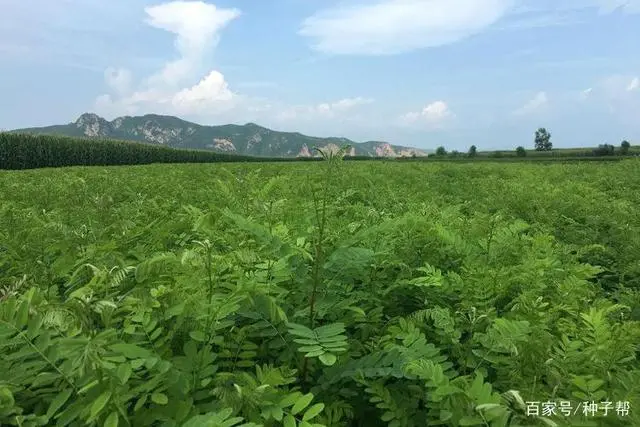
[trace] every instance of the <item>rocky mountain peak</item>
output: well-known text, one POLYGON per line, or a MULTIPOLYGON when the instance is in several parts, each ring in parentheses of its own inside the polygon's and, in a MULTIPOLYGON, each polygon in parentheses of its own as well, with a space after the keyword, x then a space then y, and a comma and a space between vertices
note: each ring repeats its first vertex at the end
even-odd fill
POLYGON ((104 119, 96 114, 92 113, 84 113, 76 120, 75 124, 77 128, 83 128, 83 135, 90 137, 101 136, 105 136, 109 133, 107 128, 108 122, 104 119))
POLYGON ((101 117, 94 113, 82 113, 75 122, 75 124, 79 126, 83 126, 86 124, 88 124, 96 122, 105 121, 101 117))

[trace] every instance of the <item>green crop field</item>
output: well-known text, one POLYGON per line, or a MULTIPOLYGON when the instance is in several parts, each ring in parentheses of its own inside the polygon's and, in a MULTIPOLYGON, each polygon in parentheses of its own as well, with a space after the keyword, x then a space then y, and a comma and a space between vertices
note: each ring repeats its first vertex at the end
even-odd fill
POLYGON ((345 162, 335 157, 322 162, 173 164, 78 167, 0 172, 0 426, 67 426, 306 427, 530 426, 640 426, 640 158, 612 162, 544 163, 506 162, 459 163, 401 162, 345 162))

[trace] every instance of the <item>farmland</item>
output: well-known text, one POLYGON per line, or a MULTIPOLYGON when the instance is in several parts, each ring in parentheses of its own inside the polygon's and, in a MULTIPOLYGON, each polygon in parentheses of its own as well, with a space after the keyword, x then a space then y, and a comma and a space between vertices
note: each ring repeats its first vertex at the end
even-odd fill
POLYGON ((319 162, 174 164, 78 167, 0 172, 0 425, 16 425, 348 427, 479 426, 640 426, 640 203, 640 159, 576 163, 476 162, 344 162, 333 158, 319 162), (534 414, 532 408, 570 402, 570 413, 534 414), (585 402, 600 406, 590 413, 585 402))

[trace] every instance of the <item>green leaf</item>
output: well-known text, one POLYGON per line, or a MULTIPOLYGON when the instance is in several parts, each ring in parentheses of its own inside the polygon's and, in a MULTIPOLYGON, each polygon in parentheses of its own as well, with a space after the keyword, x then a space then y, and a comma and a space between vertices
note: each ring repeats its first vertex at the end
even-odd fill
POLYGON ((325 353, 321 355, 320 354, 319 359, 324 365, 328 366, 332 366, 336 362, 337 358, 336 356, 330 353, 325 353))
POLYGON ((57 420, 56 426, 66 426, 72 422, 77 418, 86 410, 86 407, 82 404, 83 402, 76 401, 67 408, 62 412, 56 416, 57 420))
POLYGON ((313 352, 324 349, 323 348, 323 347, 319 345, 312 345, 308 346, 304 346, 299 348, 298 351, 303 352, 313 352))
POLYGON ((28 326, 27 335, 30 339, 34 339, 38 333, 42 324, 42 318, 38 315, 36 314, 28 319, 28 326))
POLYGON ((131 361, 131 366, 133 370, 138 369, 144 365, 145 361, 145 359, 136 359, 131 361))
POLYGON ((132 373, 132 369, 130 364, 128 363, 122 363, 118 368, 116 373, 120 381, 123 386, 128 381, 132 373))
POLYGON ((483 404, 477 405, 475 409, 478 411, 489 410, 502 407, 503 406, 499 404, 495 404, 487 403, 488 404, 483 404))
POLYGON ((67 389, 57 394, 50 404, 46 414, 47 418, 52 418, 55 414, 68 400, 72 393, 72 389, 67 389))
MULTIPOLYGON (((388 422, 395 419, 396 417, 394 413, 392 412, 385 412, 380 418, 382 421, 387 422, 388 422)), ((380 405, 377 406, 380 407, 380 405)))
POLYGON ((335 275, 349 278, 362 277, 367 271, 374 261, 375 252, 367 248, 355 247, 342 247, 337 249, 329 256, 327 261, 323 267, 335 275))
POLYGON ((287 325, 289 328, 289 332, 293 335, 300 336, 306 338, 315 339, 316 337, 315 332, 303 325, 301 325, 293 323, 288 323, 287 325))
POLYGON ((588 380, 587 386, 588 384, 588 388, 590 391, 594 391, 600 388, 605 382, 605 381, 598 379, 594 379, 589 381, 588 380))
POLYGON ((118 413, 116 410, 109 415, 105 421, 104 426, 105 427, 117 427, 119 418, 118 413))
POLYGON ((163 393, 156 392, 151 395, 151 401, 155 403, 161 405, 166 405, 168 402, 168 397, 163 393))
POLYGON ((161 335, 164 330, 164 328, 160 327, 156 329, 155 328, 154 332, 149 335, 149 340, 154 341, 161 335))
POLYGON ((90 418, 92 419, 96 417, 99 413, 106 405, 110 399, 112 395, 111 391, 106 391, 99 396, 93 403, 90 410, 90 418))
POLYGON ((583 401, 587 401, 589 400, 589 396, 583 392, 575 391, 576 392, 572 392, 572 395, 583 401))
POLYGON ((558 427, 558 424, 551 420, 545 417, 539 417, 538 420, 543 422, 545 424, 550 427, 558 427))
POLYGON ((321 348, 320 349, 306 353, 305 356, 305 357, 310 358, 316 357, 325 354, 325 350, 321 348))
POLYGON ((475 416, 466 416, 462 418, 461 418, 459 422, 460 427, 461 426, 472 426, 483 425, 484 422, 482 418, 475 416))
POLYGON ((151 356, 151 352, 143 348, 133 344, 123 343, 118 343, 110 346, 111 350, 122 354, 126 357, 130 359, 141 359, 146 358, 151 356))
POLYGON ((146 394, 137 400, 137 401, 134 407, 134 411, 136 412, 140 410, 146 402, 148 398, 148 395, 146 394))
POLYGON ((347 344, 344 340, 339 342, 322 342, 322 347, 333 351, 333 350, 337 351, 347 346, 347 344))
POLYGON ((284 416, 282 408, 276 406, 272 408, 271 413, 271 414, 276 421, 282 421, 284 416))
POLYGON ((296 422, 295 418, 291 415, 287 415, 284 419, 283 423, 283 427, 296 427, 296 422))
POLYGON ((342 323, 335 323, 316 328, 314 331, 320 340, 321 339, 331 337, 342 334, 345 330, 345 325, 342 323))
POLYGON ((92 388, 99 384, 99 381, 97 380, 93 380, 78 391, 78 394, 83 394, 85 393, 92 388))
POLYGON ((307 407, 314 397, 312 393, 307 393, 298 399, 294 405, 291 410, 291 414, 295 415, 297 414, 307 407))
POLYGON ((323 337, 319 337, 318 340, 322 345, 325 345, 333 343, 338 343, 342 345, 346 344, 347 337, 344 335, 334 335, 336 336, 323 337))
POLYGON ((183 313, 185 308, 185 303, 181 303, 177 305, 170 307, 165 313, 165 319, 169 319, 172 317, 179 315, 183 313))
POLYGON ((201 331, 191 331, 189 334, 190 337, 194 340, 200 342, 205 342, 206 340, 206 338, 205 334, 201 331))
POLYGON ((19 329, 25 328, 23 327, 27 325, 28 320, 29 310, 30 306, 29 301, 23 301, 19 307, 16 319, 16 324, 19 329))
POLYGON ((314 339, 294 339, 293 341, 296 343, 306 345, 316 345, 318 344, 318 340, 314 339))
POLYGON ((574 376, 573 381, 572 379, 573 384, 583 391, 588 391, 589 387, 584 377, 580 376, 574 376))
POLYGON ((284 408, 294 405, 297 400, 302 396, 302 393, 298 392, 294 392, 292 393, 287 395, 281 399, 279 405, 284 408))
POLYGON ((453 413, 447 410, 444 409, 440 411, 440 421, 446 421, 450 419, 453 415, 453 413))
POLYGON ((325 406, 323 403, 317 403, 312 406, 307 410, 303 416, 303 421, 307 421, 312 419, 322 412, 325 406))

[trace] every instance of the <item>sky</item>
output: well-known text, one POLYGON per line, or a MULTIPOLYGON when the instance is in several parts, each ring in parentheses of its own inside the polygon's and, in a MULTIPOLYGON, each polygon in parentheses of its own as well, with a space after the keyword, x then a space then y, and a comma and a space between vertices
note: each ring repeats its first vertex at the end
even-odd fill
POLYGON ((555 147, 577 147, 640 141, 640 0, 216 0, 206 1, 90 0, 0 0, 0 130, 74 122, 83 112, 93 112, 110 120, 123 115, 166 114, 207 125, 254 122, 269 128, 318 136, 341 136, 357 141, 376 140, 427 149, 442 145, 451 150, 466 151, 472 144, 483 150, 532 147, 536 128, 547 127, 555 147))

